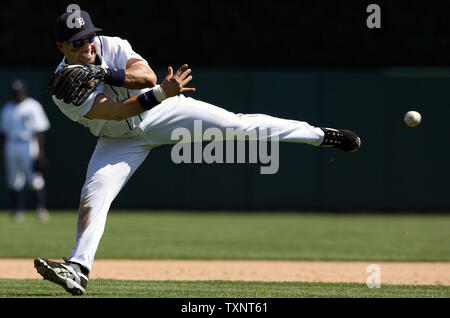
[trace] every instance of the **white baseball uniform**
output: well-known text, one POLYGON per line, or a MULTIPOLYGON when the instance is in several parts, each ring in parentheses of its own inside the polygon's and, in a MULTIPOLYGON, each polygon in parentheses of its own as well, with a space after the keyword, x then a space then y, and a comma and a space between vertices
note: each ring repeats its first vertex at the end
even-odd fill
POLYGON ((18 191, 22 190, 27 183, 34 190, 39 190, 44 189, 45 183, 42 173, 33 171, 33 162, 37 158, 39 151, 39 145, 35 134, 49 130, 50 124, 41 104, 30 96, 18 103, 12 100, 4 105, 1 112, 0 128, 5 137, 5 158, 7 177, 7 185, 12 190, 18 191))
MULTIPOLYGON (((225 133, 225 128, 238 128, 244 131, 256 129, 275 129, 279 141, 305 143, 317 146, 321 145, 324 135, 322 130, 300 121, 282 119, 262 114, 236 114, 210 104, 180 95, 166 99, 155 107, 139 115, 120 121, 89 119, 84 116, 91 108, 97 94, 101 92, 113 100, 121 100, 144 93, 150 89, 131 90, 102 83, 83 104, 77 107, 71 104, 67 104, 53 96, 53 100, 63 113, 71 119, 89 128, 92 134, 99 137, 97 145, 90 160, 84 185, 82 189, 78 214, 77 235, 76 243, 69 257, 69 261, 78 263, 91 270, 97 248, 104 230, 108 211, 112 202, 122 188, 147 156, 152 148, 164 144, 172 144, 176 142, 171 139, 171 134, 174 129, 181 127, 186 128, 194 134, 194 120, 202 120, 203 130, 214 126, 225 133)), ((101 58, 101 66, 110 68, 125 69, 128 60, 132 58, 144 59, 133 51, 128 41, 116 37, 98 36, 95 41, 97 53, 101 58)), ((65 58, 56 70, 56 72, 65 64, 65 58)))

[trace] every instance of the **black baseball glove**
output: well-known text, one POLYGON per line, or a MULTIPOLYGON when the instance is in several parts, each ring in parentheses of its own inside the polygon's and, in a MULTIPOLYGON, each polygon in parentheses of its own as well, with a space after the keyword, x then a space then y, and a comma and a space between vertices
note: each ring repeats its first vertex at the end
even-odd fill
POLYGON ((65 103, 77 106, 81 105, 98 86, 102 82, 109 79, 111 77, 111 73, 108 69, 92 65, 65 65, 52 77, 45 91, 51 95, 55 95, 57 99, 62 99, 65 103))

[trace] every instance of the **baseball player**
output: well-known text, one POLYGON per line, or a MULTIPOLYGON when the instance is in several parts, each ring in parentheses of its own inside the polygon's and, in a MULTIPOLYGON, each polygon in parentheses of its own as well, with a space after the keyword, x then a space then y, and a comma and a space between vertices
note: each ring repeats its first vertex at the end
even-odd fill
POLYGON ((46 208, 45 191, 45 181, 43 175, 43 164, 45 156, 44 151, 44 134, 50 127, 49 121, 41 104, 36 100, 27 96, 27 90, 23 81, 19 80, 14 80, 11 85, 12 99, 3 106, 1 112, 0 129, 1 133, 0 142, 0 147, 3 151, 3 157, 6 169, 7 185, 9 190, 13 209, 13 219, 17 222, 22 222, 25 216, 24 212, 25 204, 25 187, 27 184, 33 193, 38 219, 43 222, 48 221, 49 215, 46 208))
POLYGON ((185 64, 175 72, 169 66, 166 78, 158 86, 156 76, 144 57, 133 51, 128 41, 118 37, 98 36, 99 29, 94 26, 88 13, 82 10, 71 24, 78 24, 76 28, 69 28, 67 20, 72 18, 69 12, 58 17, 56 24, 57 45, 64 57, 57 68, 48 90, 52 94, 54 102, 66 116, 88 128, 92 134, 99 137, 87 169, 86 179, 81 191, 78 215, 76 242, 68 258, 61 262, 56 262, 43 258, 36 258, 33 263, 38 272, 46 279, 60 285, 73 295, 85 295, 89 274, 93 266, 95 254, 104 230, 108 211, 112 202, 152 149, 159 145, 176 143, 171 137, 171 132, 180 126, 193 132, 195 120, 201 120, 203 129, 214 127, 222 131, 229 127, 245 131, 262 129, 273 130, 280 141, 310 144, 314 146, 334 147, 347 151, 357 151, 361 142, 357 135, 350 131, 315 127, 305 122, 278 118, 262 114, 235 114, 224 109, 183 95, 182 93, 196 91, 191 87, 186 87, 192 78, 191 69, 185 64))

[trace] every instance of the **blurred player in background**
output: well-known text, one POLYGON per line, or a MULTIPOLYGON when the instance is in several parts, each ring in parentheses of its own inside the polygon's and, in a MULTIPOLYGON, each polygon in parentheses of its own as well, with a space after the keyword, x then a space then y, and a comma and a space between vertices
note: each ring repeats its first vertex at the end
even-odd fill
POLYGON ((27 185, 32 191, 37 214, 39 221, 46 222, 49 218, 49 214, 46 207, 45 188, 45 182, 43 174, 45 164, 44 141, 44 132, 50 128, 50 124, 41 104, 36 100, 28 96, 27 89, 23 80, 14 80, 11 84, 11 91, 12 99, 5 104, 1 110, 0 129, 1 133, 0 142, 0 151, 3 151, 1 158, 5 165, 7 184, 10 194, 11 202, 13 213, 13 219, 17 222, 22 222, 25 217, 24 211, 25 207, 25 186, 27 185))

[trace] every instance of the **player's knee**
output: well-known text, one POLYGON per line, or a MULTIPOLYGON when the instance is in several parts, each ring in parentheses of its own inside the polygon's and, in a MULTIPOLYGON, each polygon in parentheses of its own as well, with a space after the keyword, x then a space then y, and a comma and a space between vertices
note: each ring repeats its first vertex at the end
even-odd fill
POLYGON ((103 205, 107 201, 112 201, 120 190, 120 189, 125 181, 124 177, 120 177, 118 173, 114 174, 107 174, 97 173, 87 179, 87 180, 83 187, 81 197, 81 201, 86 202, 89 206, 93 206, 98 204, 103 205))
POLYGON ((30 184, 30 188, 34 190, 41 190, 45 188, 45 180, 41 174, 35 174, 31 179, 30 184))
POLYGON ((26 182, 26 178, 23 176, 14 176, 8 178, 8 186, 11 190, 16 191, 20 191, 23 189, 24 189, 26 182))

